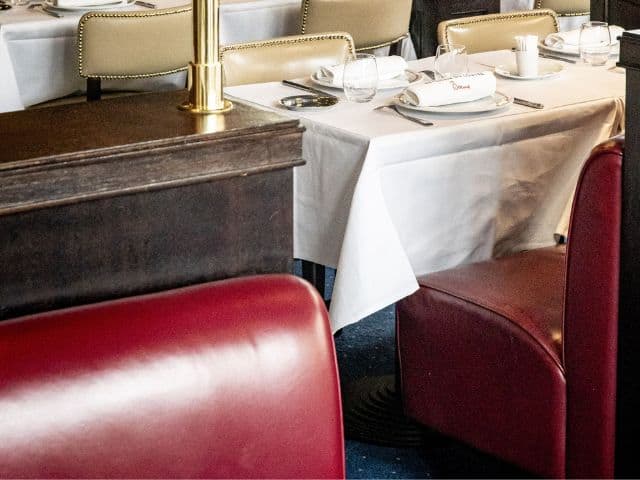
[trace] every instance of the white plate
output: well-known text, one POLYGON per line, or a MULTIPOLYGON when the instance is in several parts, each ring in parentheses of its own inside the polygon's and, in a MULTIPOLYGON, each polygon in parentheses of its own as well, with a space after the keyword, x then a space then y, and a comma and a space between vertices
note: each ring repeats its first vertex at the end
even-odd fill
POLYGON ((551 78, 557 76, 565 67, 558 61, 539 59, 538 66, 538 75, 532 76, 520 76, 517 72, 517 67, 515 63, 497 65, 494 70, 496 74, 507 78, 521 80, 537 80, 551 78))
MULTIPOLYGON (((572 45, 560 47, 549 46, 540 41, 538 46, 542 50, 569 56, 579 56, 579 50, 578 46, 574 46, 572 45)), ((615 56, 619 55, 619 42, 612 43, 612 48, 610 56, 615 56)))
POLYGON ((115 1, 111 3, 100 5, 76 6, 67 6, 65 7, 53 5, 50 1, 44 0, 42 7, 44 9, 59 12, 84 12, 100 10, 109 10, 122 8, 130 6, 134 4, 135 0, 115 1))
MULTIPOLYGON (((385 85, 384 80, 378 83, 378 90, 382 90, 404 88, 407 86, 422 82, 427 77, 422 73, 410 70, 405 70, 404 77, 409 83, 405 85, 385 85)), ((318 71, 311 75, 311 81, 319 85, 330 88, 337 88, 342 89, 342 87, 338 87, 334 85, 325 77, 320 76, 322 72, 318 71)), ((401 76, 400 76, 392 80, 402 80, 401 76)))
POLYGON ((434 113, 459 114, 480 113, 490 112, 504 108, 512 104, 514 99, 500 92, 495 92, 494 94, 474 101, 438 106, 422 107, 412 105, 406 101, 404 95, 400 94, 393 98, 393 102, 400 107, 416 111, 434 113))

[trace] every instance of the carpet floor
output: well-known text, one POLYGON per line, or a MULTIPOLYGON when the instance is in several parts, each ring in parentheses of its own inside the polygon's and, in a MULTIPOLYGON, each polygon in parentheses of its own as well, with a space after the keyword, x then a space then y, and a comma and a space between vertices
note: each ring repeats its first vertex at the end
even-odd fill
MULTIPOLYGON (((532 478, 529 474, 487 455, 481 453, 465 445, 432 432, 427 432, 425 444, 419 447, 387 447, 346 438, 346 456, 347 478, 354 479, 401 479, 424 478, 532 478)), ((359 379, 394 374, 395 340, 395 315, 394 306, 390 306, 352 325, 345 327, 335 340, 341 383, 344 391, 349 384, 359 379)), ((326 297, 330 298, 335 271, 327 269, 326 297)))

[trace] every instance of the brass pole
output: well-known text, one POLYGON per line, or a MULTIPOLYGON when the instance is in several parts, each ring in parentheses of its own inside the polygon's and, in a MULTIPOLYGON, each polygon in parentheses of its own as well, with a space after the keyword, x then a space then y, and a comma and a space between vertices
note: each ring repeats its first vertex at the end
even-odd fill
POLYGON ((189 101, 180 106, 182 109, 201 114, 212 113, 222 113, 228 111, 232 108, 232 103, 223 98, 222 65, 219 60, 219 0, 193 0, 193 25, 194 61, 189 63, 189 101))

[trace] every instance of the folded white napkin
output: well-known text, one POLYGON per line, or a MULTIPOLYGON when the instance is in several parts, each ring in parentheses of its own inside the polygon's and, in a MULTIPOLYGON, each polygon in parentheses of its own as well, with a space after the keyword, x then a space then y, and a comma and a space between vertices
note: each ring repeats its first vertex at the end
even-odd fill
POLYGON ((496 78, 492 72, 487 71, 423 84, 412 85, 403 92, 404 98, 411 104, 415 106, 431 107, 473 101, 493 94, 496 90, 496 78))
POLYGON ((58 7, 64 8, 87 7, 107 5, 113 4, 122 3, 121 0, 50 0, 51 5, 58 7))
MULTIPOLYGON (((376 57, 376 62, 378 73, 378 81, 391 81, 403 74, 408 67, 406 60, 399 56, 388 56, 386 57, 376 57)), ((320 70, 322 77, 333 85, 341 88, 343 83, 344 63, 338 65, 323 67, 320 70)), ((399 79, 398 87, 406 86, 409 83, 405 80, 399 79)))
MULTIPOLYGON (((580 29, 569 30, 569 31, 554 33, 547 36, 544 41, 545 45, 556 48, 565 48, 568 50, 577 50, 579 46, 580 29)), ((621 36, 624 30, 623 28, 615 25, 611 25, 609 26, 611 41, 611 45, 617 43, 617 37, 621 36)))

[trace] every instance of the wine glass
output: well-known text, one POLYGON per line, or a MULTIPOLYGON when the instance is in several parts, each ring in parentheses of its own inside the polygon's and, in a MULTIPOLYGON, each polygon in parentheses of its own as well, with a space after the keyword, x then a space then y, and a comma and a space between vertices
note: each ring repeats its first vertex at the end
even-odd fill
POLYGON ((362 103, 367 102, 373 99, 377 91, 378 81, 378 73, 376 59, 374 55, 370 54, 359 53, 348 58, 344 66, 343 77, 343 87, 346 98, 350 101, 362 103))
POLYGON ((579 41, 579 50, 581 59, 585 62, 593 66, 604 65, 608 60, 611 48, 611 41, 609 28, 607 22, 593 21, 584 23, 581 27, 579 41))
POLYGON ((434 63, 434 68, 440 79, 445 79, 468 74, 468 59, 465 45, 459 44, 442 44, 437 47, 435 60, 434 63))

